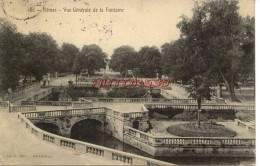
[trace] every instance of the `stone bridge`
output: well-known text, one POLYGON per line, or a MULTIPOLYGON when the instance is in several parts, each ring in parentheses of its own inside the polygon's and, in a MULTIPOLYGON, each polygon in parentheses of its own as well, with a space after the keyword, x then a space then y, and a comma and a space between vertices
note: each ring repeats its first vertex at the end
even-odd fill
POLYGON ((72 127, 77 123, 84 120, 89 119, 97 120, 103 124, 103 127, 106 122, 106 113, 104 108, 94 108, 96 109, 80 110, 63 110, 47 111, 31 113, 26 114, 27 117, 30 117, 31 122, 35 124, 42 123, 48 123, 56 125, 59 129, 59 134, 63 136, 69 137, 70 136, 72 127))
POLYGON ((134 127, 142 131, 146 131, 149 126, 147 122, 149 121, 148 114, 148 110, 142 110, 141 112, 123 113, 104 107, 90 107, 92 108, 70 109, 64 110, 42 111, 27 112, 21 113, 34 124, 45 123, 51 124, 57 126, 60 135, 68 137, 71 135, 71 130, 75 124, 84 120, 93 120, 98 121, 100 125, 99 129, 115 137, 120 140, 123 140, 123 127, 126 126, 134 127))

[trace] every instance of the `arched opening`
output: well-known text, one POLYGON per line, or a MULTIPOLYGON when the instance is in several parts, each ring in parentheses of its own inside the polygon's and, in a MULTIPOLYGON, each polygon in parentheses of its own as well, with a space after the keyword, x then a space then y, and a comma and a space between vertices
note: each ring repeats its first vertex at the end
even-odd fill
POLYGON ((104 140, 104 126, 102 122, 98 120, 94 119, 84 119, 74 124, 71 129, 71 138, 79 140, 84 141, 95 144, 103 144, 104 140))
POLYGON ((50 123, 42 122, 38 122, 40 123, 36 123, 35 126, 45 131, 58 135, 60 135, 61 132, 59 127, 57 125, 50 123))
MULTIPOLYGON (((93 119, 86 119, 75 123, 72 127, 71 130, 71 138, 74 139, 94 144, 107 147, 110 148, 136 154, 140 155, 144 155, 148 157, 148 155, 144 152, 140 150, 117 139, 110 134, 106 134, 104 126, 104 124, 100 121, 93 119)), ((113 124, 112 127, 116 127, 113 124)))

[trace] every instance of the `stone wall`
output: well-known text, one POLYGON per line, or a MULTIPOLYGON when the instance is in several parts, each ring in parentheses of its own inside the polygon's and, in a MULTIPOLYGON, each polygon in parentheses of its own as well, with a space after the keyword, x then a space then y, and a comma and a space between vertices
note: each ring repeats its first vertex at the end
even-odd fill
POLYGON ((186 137, 187 138, 181 137, 166 137, 168 138, 160 137, 155 137, 143 132, 134 129, 129 127, 125 127, 124 132, 124 142, 137 148, 145 152, 154 156, 211 156, 244 157, 255 157, 256 150, 255 149, 255 139, 251 138, 216 138, 206 137, 202 138, 200 137, 196 138, 186 137))

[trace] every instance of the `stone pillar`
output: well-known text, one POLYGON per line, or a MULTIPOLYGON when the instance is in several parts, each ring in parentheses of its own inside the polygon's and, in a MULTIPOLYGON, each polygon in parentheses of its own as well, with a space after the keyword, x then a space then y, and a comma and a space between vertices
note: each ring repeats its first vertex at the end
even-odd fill
POLYGON ((71 135, 71 129, 69 128, 70 129, 66 128, 61 128, 61 132, 60 130, 61 134, 60 132, 61 136, 67 137, 70 137, 71 135))

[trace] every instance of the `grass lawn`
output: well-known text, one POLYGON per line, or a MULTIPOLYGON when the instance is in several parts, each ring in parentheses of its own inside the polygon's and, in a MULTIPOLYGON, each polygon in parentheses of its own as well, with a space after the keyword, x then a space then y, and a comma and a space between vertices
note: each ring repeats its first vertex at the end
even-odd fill
POLYGON ((173 125, 168 127, 167 130, 170 133, 177 136, 188 137, 232 137, 236 136, 236 132, 227 128, 222 125, 209 123, 201 123, 201 125, 199 126, 194 122, 190 123, 188 123, 173 125))

